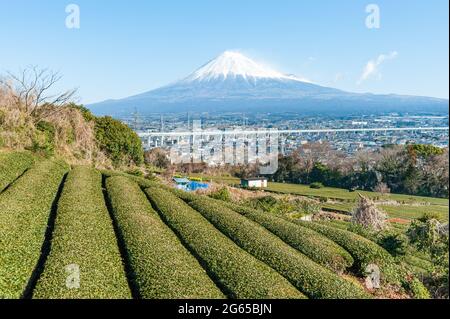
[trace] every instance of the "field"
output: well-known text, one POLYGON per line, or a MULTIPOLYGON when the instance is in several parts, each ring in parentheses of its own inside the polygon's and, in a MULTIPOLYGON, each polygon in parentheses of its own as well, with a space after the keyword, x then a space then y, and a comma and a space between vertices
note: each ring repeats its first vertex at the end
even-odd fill
MULTIPOLYGON (((338 299, 349 298, 353 299, 387 297, 383 292, 394 287, 399 297, 426 298, 428 294, 420 281, 385 250, 374 242, 348 230, 348 226, 344 221, 326 224, 296 221, 203 196, 177 191, 156 181, 112 171, 99 171, 91 167, 77 166, 71 167, 57 159, 30 158, 24 153, 1 153, 0 176, 2 183, 0 200, 0 298, 101 299, 184 299, 188 298, 199 299, 227 298, 250 299, 278 298, 289 299, 338 299), (365 288, 365 267, 372 263, 379 264, 383 289, 376 291, 365 288)), ((330 196, 335 201, 340 198, 339 209, 348 210, 355 199, 356 194, 334 189, 312 190, 304 186, 272 184, 269 189, 317 197, 330 196)), ((423 207, 437 209, 445 216, 448 201, 398 195, 390 195, 408 203, 407 217, 416 218, 423 207), (429 205, 413 206, 420 202, 429 205)), ((431 263, 421 255, 408 255, 408 263, 417 273, 426 272, 431 263)), ((405 217, 404 210, 391 210, 389 214, 405 217)))

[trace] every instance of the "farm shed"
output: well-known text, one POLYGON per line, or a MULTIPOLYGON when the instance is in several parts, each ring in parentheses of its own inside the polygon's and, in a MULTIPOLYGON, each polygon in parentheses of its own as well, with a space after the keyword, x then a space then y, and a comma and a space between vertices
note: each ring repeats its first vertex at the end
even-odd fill
POLYGON ((268 184, 266 183, 268 182, 267 178, 261 177, 257 177, 253 178, 241 179, 241 185, 242 187, 251 188, 255 187, 256 188, 266 188, 268 184))

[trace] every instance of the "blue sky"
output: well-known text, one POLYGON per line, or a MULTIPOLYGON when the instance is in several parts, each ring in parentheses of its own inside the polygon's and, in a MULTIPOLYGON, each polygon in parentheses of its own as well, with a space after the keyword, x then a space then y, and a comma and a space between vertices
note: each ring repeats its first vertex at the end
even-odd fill
POLYGON ((78 0, 65 1, 57 0, 0 0, 0 71, 18 71, 27 65, 37 65, 59 71, 65 76, 59 84, 61 88, 79 88, 80 102, 89 103, 111 98, 121 98, 159 87, 184 77, 225 50, 238 50, 283 72, 297 74, 319 84, 356 92, 393 93, 449 98, 449 9, 447 0, 382 0, 320 0, 281 0, 277 1, 247 0, 134 1, 78 0), (377 4, 381 11, 380 29, 367 29, 365 22, 367 15, 364 8, 371 3, 377 4), (65 27, 66 7, 71 2, 80 7, 80 29, 69 29, 65 27))

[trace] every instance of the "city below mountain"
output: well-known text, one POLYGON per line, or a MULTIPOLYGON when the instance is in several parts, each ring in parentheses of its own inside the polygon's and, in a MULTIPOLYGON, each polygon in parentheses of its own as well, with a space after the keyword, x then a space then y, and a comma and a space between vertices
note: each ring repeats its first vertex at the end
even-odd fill
POLYGON ((427 97, 396 95, 377 95, 368 93, 360 94, 347 92, 314 84, 304 79, 291 75, 286 75, 259 64, 238 52, 227 51, 182 80, 166 86, 141 94, 118 100, 109 100, 87 106, 96 114, 118 116, 128 115, 136 110, 142 114, 163 113, 200 112, 260 112, 283 113, 288 112, 310 114, 346 115, 353 114, 376 114, 389 112, 410 113, 448 113, 449 100, 427 97))

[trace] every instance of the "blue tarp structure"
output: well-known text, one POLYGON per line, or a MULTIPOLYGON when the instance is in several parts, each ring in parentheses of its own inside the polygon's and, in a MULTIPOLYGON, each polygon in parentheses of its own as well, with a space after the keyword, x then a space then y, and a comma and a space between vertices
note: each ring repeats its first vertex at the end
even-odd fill
POLYGON ((197 182, 193 181, 191 181, 188 185, 189 190, 191 191, 195 191, 201 189, 206 189, 210 186, 208 184, 204 183, 197 182))
POLYGON ((202 189, 207 189, 210 185, 206 183, 202 183, 194 181, 190 181, 189 179, 185 178, 174 178, 173 180, 175 181, 176 185, 177 188, 186 191, 194 191, 202 189))

